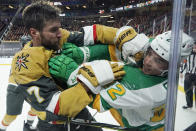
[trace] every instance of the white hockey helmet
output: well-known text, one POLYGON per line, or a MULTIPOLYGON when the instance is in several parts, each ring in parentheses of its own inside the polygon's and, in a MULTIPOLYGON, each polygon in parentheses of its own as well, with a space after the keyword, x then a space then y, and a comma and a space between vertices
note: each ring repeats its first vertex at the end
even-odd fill
MULTIPOLYGON (((168 32, 165 32, 156 36, 154 40, 150 43, 151 48, 160 56, 167 61, 169 61, 170 48, 171 38, 171 31, 166 31, 168 32)), ((183 32, 182 35, 181 52, 181 58, 190 55, 193 48, 194 41, 193 38, 183 32)))

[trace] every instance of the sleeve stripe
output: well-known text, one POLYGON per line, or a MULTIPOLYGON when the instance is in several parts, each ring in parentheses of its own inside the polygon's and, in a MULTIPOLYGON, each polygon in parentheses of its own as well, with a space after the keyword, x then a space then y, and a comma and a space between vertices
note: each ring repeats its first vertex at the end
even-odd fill
POLYGON ((95 44, 97 40, 96 29, 96 25, 94 23, 93 28, 93 34, 94 42, 95 44))
POLYGON ((49 104, 46 109, 47 110, 53 113, 55 113, 59 99, 60 91, 56 93, 55 93, 52 98, 49 104))
POLYGON ((12 83, 8 83, 8 85, 19 86, 16 84, 12 83))
POLYGON ((59 101, 58 99, 54 112, 54 114, 58 115, 59 109, 60 109, 59 105, 59 101))
POLYGON ((116 109, 112 108, 111 107, 110 112, 113 117, 120 125, 120 126, 124 127, 124 126, 121 115, 120 114, 116 109))
MULTIPOLYGON (((94 33, 94 31, 93 27, 95 26, 85 26, 84 28, 83 26, 84 34, 84 43, 85 47, 87 45, 93 45, 94 43, 94 35, 93 37, 94 33)), ((95 30, 96 31, 96 28, 95 30)), ((95 33, 96 33, 96 32, 95 32, 95 33)))
MULTIPOLYGON (((55 115, 58 115, 59 109, 60 111, 59 101, 58 99, 54 112, 55 115)), ((57 124, 56 121, 51 122, 54 124, 57 124)))
POLYGON ((108 47, 110 56, 111 61, 118 61, 117 55, 116 54, 116 50, 115 46, 111 45, 109 45, 109 49, 108 47))
POLYGON ((93 103, 93 109, 96 109, 99 113, 100 111, 100 95, 96 95, 96 96, 93 103))

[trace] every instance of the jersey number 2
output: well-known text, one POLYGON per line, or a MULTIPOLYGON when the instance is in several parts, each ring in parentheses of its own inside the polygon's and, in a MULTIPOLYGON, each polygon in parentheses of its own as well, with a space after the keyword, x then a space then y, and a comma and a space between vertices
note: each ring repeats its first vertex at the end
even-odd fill
POLYGON ((121 96, 125 94, 125 90, 123 86, 119 84, 116 85, 117 89, 112 88, 108 90, 107 91, 107 92, 111 98, 112 100, 116 100, 117 99, 116 95, 121 96))

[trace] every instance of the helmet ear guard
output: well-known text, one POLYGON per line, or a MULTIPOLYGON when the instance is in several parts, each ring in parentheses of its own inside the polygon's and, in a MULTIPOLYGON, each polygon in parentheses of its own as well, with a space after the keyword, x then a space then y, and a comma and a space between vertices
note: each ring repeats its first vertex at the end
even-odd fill
POLYGON ((141 51, 139 52, 134 55, 129 55, 126 60, 125 63, 135 67, 142 67, 143 60, 145 55, 145 52, 143 51, 141 51))
POLYGON ((164 77, 168 75, 168 70, 163 70, 160 75, 160 76, 164 77))

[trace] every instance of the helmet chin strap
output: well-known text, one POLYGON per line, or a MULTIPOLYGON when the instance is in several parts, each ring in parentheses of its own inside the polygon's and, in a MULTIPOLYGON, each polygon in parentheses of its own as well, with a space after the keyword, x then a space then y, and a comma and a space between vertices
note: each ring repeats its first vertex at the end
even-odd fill
POLYGON ((126 64, 129 64, 133 66, 136 66, 137 64, 134 58, 129 56, 127 59, 126 64))
POLYGON ((157 76, 165 77, 168 73, 168 70, 161 70, 161 74, 157 76))

